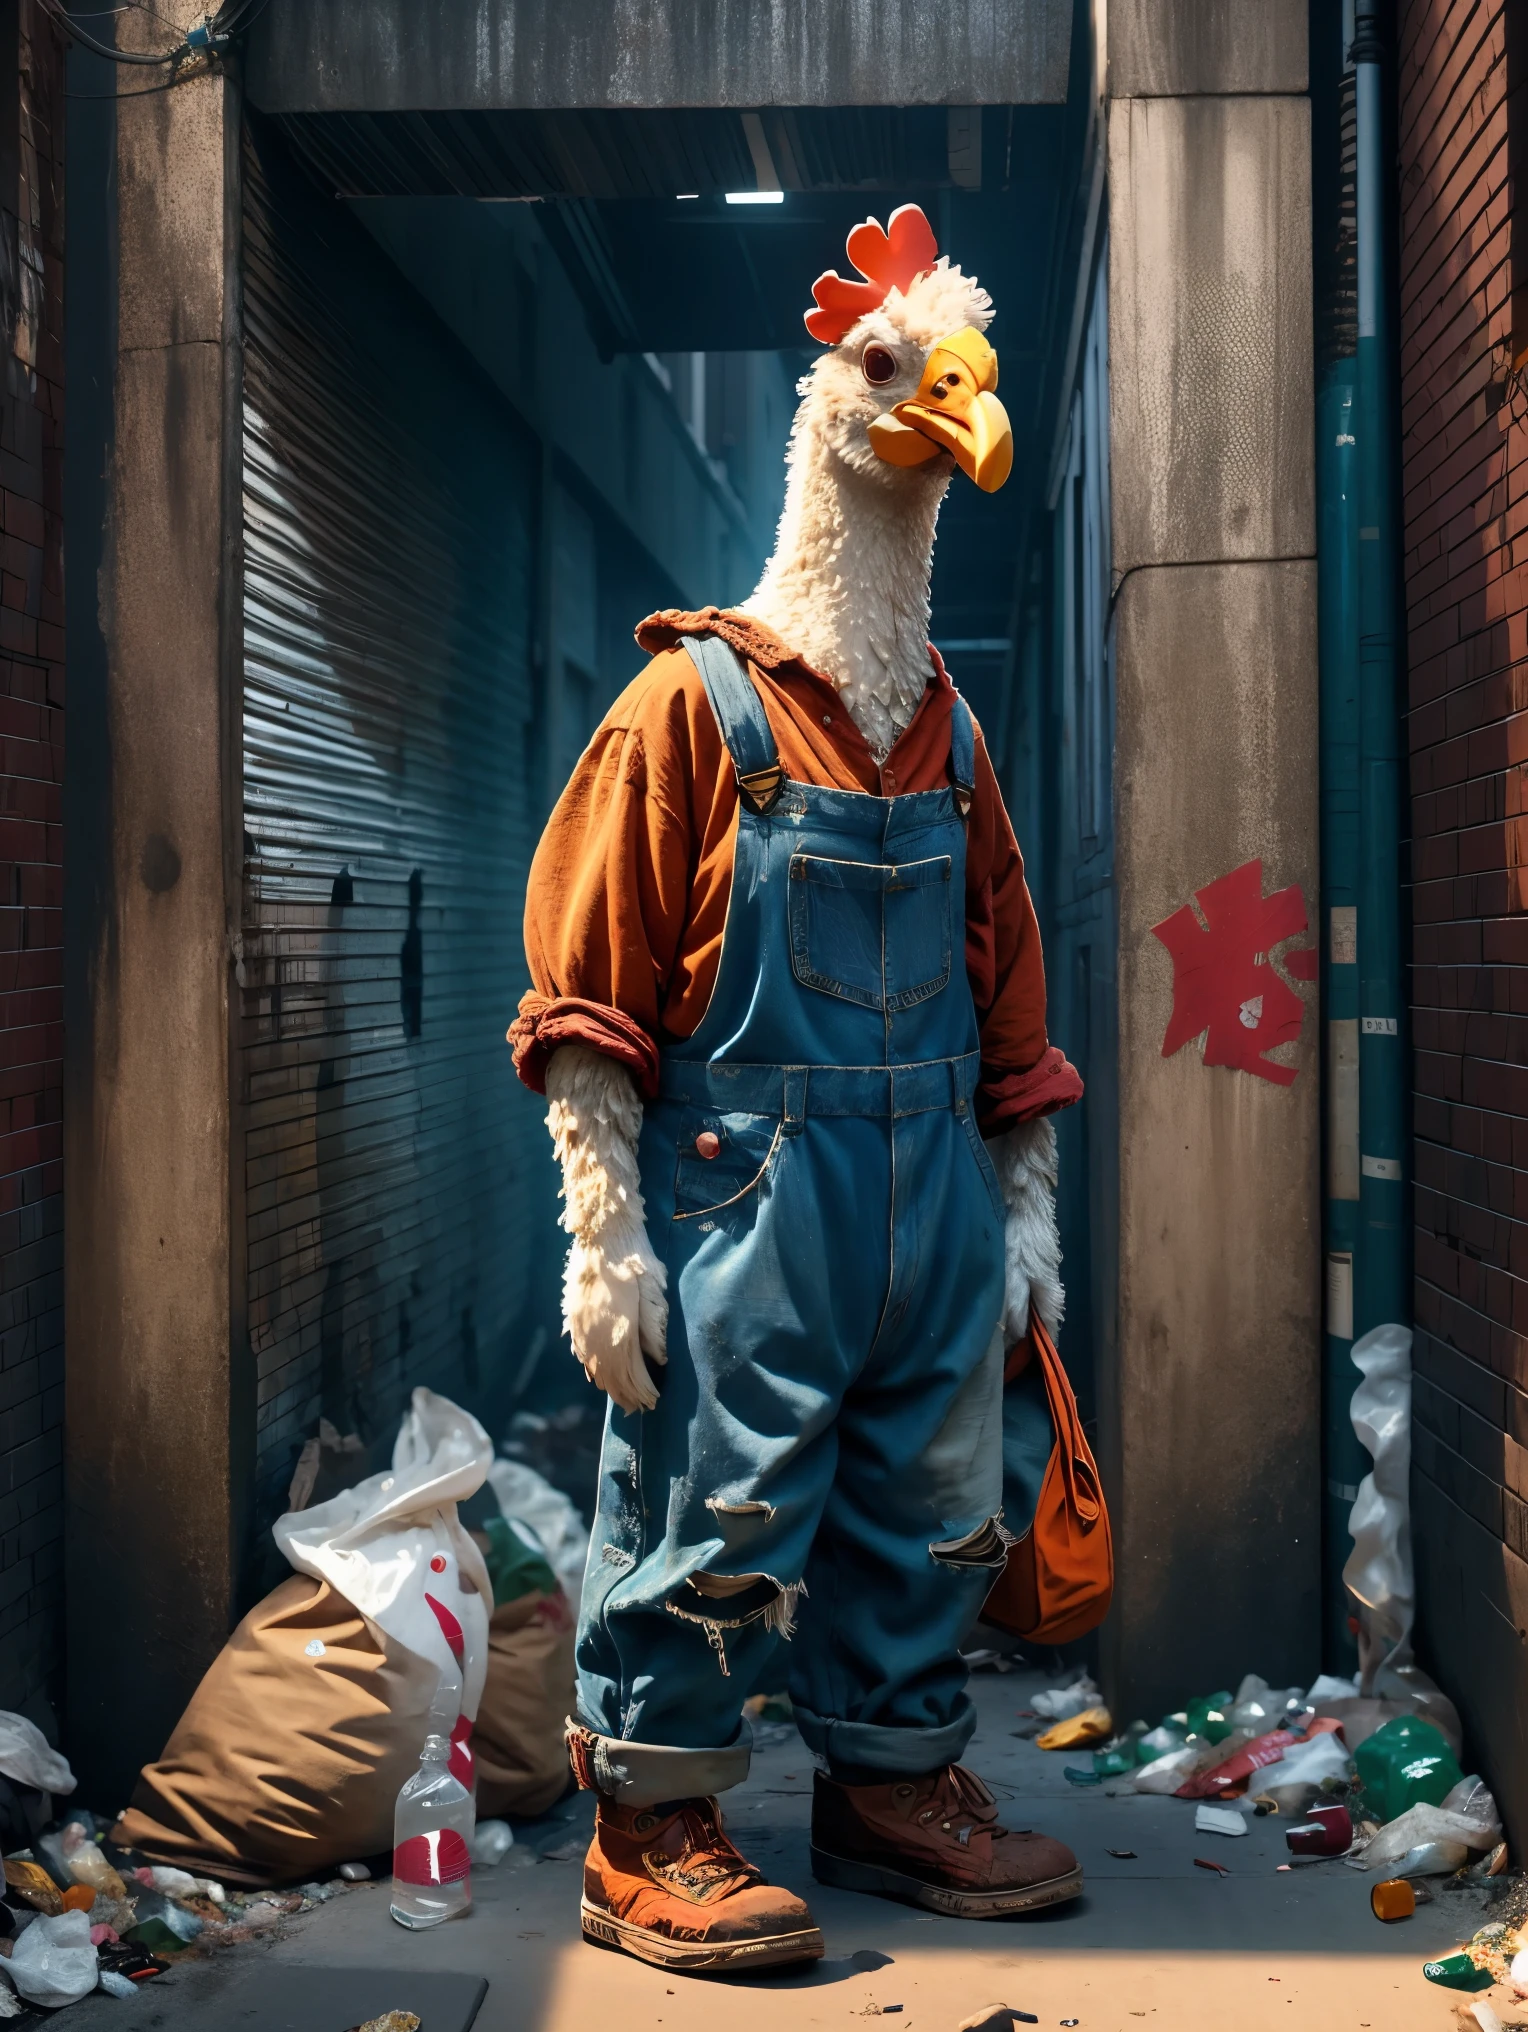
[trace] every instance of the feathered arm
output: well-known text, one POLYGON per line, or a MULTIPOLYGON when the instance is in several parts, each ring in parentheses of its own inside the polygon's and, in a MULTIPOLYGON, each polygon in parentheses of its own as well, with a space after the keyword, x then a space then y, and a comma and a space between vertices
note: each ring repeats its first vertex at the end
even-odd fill
POLYGON ((1057 1179, 1057 1144, 1052 1120, 1047 1116, 1019 1124, 987 1144, 1001 1183, 1007 1214, 1005 1229, 1005 1307, 1002 1321, 1006 1345, 1013 1346, 1028 1330, 1031 1306, 1052 1335, 1060 1328, 1066 1298, 1060 1276, 1061 1252, 1055 1206, 1057 1179))
POLYGON ((643 1110, 630 1071, 609 1057, 581 1046, 565 1045, 552 1054, 546 1072, 547 1122, 563 1171, 563 1226, 572 1237, 564 1275, 564 1327, 589 1378, 627 1412, 653 1408, 658 1395, 646 1362, 666 1360, 666 1275, 649 1242, 636 1159, 643 1110))

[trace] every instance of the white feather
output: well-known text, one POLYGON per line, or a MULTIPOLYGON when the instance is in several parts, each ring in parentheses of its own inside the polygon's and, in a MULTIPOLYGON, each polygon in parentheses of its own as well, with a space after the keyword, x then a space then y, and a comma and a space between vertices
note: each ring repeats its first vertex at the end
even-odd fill
POLYGON ((1030 1304, 1052 1335, 1060 1329, 1066 1299, 1060 1275, 1061 1249, 1056 1217, 1057 1149, 1054 1127, 1049 1117, 1016 1126, 987 1144, 1001 1183, 1007 1214, 1005 1226, 1005 1304, 1003 1325, 1006 1341, 1012 1346, 1028 1329, 1030 1304))
POLYGON ((904 296, 895 290, 817 362, 798 386, 802 399, 792 427, 786 496, 773 556, 742 610, 759 620, 836 687, 877 762, 882 762, 915 712, 932 674, 928 650, 932 552, 939 509, 955 468, 944 452, 920 468, 894 468, 876 456, 866 433, 869 423, 915 392, 931 347, 966 324, 984 328, 991 316, 991 302, 973 279, 942 262, 904 296), (860 371, 864 351, 872 342, 887 349, 899 363, 896 379, 873 387, 860 371))
POLYGON ((565 1266, 563 1300, 564 1327, 587 1374, 625 1410, 652 1409, 658 1396, 643 1357, 662 1363, 666 1358, 666 1273, 649 1242, 636 1158, 643 1109, 629 1071, 611 1058, 580 1046, 565 1046, 554 1053, 547 1068, 548 1124, 563 1171, 563 1226, 573 1237, 565 1266))

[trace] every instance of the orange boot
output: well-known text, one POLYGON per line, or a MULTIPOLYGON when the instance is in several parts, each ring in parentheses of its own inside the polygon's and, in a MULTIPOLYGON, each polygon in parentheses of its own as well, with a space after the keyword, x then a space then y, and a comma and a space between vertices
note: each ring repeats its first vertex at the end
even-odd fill
POLYGON ((802 1899, 772 1884, 727 1839, 715 1798, 681 1800, 656 1807, 623 1807, 602 1792, 599 1796, 595 1833, 585 1863, 582 1920, 584 1936, 670 1970, 707 1972, 808 1961, 824 1955, 823 1937, 802 1899))
POLYGON ((815 1780, 811 1835, 813 1870, 819 1881, 841 1888, 894 1897, 952 1917, 981 1918, 1025 1911, 1066 1901, 1082 1891, 1082 1872, 1073 1853, 1060 1842, 1030 1831, 1010 1831, 998 1825, 996 1802, 980 1778, 960 1765, 950 1765, 919 1777, 867 1785, 841 1785, 819 1771, 815 1780))

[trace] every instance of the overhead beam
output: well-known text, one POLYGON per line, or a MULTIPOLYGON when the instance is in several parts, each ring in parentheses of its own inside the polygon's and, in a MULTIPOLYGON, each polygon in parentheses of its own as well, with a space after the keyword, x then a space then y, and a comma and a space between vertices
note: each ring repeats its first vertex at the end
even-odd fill
POLYGON ((251 101, 266 112, 723 107, 1050 104, 1066 97, 1073 0, 773 0, 659 0, 611 5, 609 0, 444 0, 425 8, 415 0, 272 0, 251 31, 247 80, 251 101))

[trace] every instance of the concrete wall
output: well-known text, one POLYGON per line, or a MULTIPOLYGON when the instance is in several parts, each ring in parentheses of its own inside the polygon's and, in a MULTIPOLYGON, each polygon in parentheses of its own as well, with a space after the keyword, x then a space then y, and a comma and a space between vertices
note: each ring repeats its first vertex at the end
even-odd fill
POLYGON ((926 0, 774 0, 653 0, 638 9, 587 0, 437 0, 275 0, 254 27, 250 69, 251 100, 267 111, 439 108, 645 108, 1042 103, 1065 100, 1073 13, 1070 0, 947 0, 936 9, 926 0))
POLYGON ((1528 841, 1524 834, 1525 707, 1528 703, 1528 586, 1520 551, 1528 405, 1511 360, 1521 355, 1522 223, 1527 48, 1519 13, 1502 0, 1477 8, 1452 0, 1411 0, 1399 10, 1398 127, 1402 247, 1400 307, 1402 466, 1412 802, 1415 1290, 1413 1520, 1422 1656, 1460 1706, 1470 1752, 1495 1788, 1515 1849, 1528 1839, 1528 1143, 1528 1002, 1528 841))
MULTIPOLYGON (((237 716, 229 708, 231 562, 237 540, 236 104, 227 81, 209 76, 117 101, 113 157, 117 278, 104 539, 95 604, 74 611, 99 631, 103 680, 88 769, 98 858, 70 923, 71 1021, 67 1075, 68 1589, 71 1754, 98 1799, 121 1799, 144 1742, 160 1742, 228 1629, 233 1596, 240 1373, 230 1359, 239 1338, 230 1257, 229 979, 237 716), (102 1631, 113 1631, 118 1669, 104 1670, 102 1631)), ((163 36, 162 14, 119 16, 119 33, 163 36)), ((180 0, 175 19, 189 26, 199 11, 180 0)))
MULTIPOLYGON (((1304 98, 1304 10, 1133 0, 1111 16, 1109 142, 1111 431, 1116 680, 1116 813, 1119 961, 1120 1252, 1116 1373, 1100 1378, 1101 1438, 1119 1560, 1116 1608, 1102 1635, 1107 1692, 1118 1713, 1151 1716, 1256 1670, 1277 1683, 1308 1679, 1319 1669, 1319 1088, 1315 1007, 1274 1059, 1296 1073, 1292 1085, 1203 1059, 1203 1039, 1161 1056, 1174 998, 1174 962, 1152 930, 1219 877, 1260 858, 1264 895, 1298 884, 1314 930, 1318 876, 1308 103, 1304 98)), ((1274 956, 1283 985, 1313 1004, 1280 955, 1313 939, 1294 936, 1274 956)), ((1231 1000, 1227 1020, 1254 1029, 1264 1018, 1231 1000)), ((1271 941, 1252 929, 1246 959, 1271 941)))

